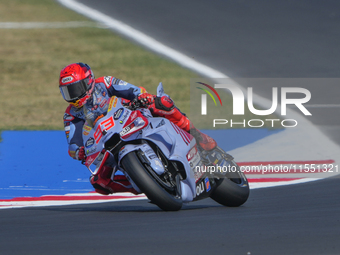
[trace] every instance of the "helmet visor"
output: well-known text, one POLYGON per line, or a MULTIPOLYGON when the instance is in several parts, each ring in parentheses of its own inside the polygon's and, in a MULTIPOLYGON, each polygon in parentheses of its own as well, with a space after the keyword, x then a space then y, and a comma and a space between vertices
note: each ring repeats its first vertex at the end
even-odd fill
POLYGON ((80 99, 86 92, 90 87, 91 84, 88 84, 89 80, 89 78, 86 78, 86 79, 64 86, 61 86, 60 88, 61 94, 62 92, 63 97, 66 101, 71 102, 80 99))

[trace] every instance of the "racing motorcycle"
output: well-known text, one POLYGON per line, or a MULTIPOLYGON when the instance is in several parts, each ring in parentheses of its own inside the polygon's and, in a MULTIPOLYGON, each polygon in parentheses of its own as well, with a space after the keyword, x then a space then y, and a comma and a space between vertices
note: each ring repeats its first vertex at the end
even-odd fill
MULTIPOLYGON (((135 189, 143 193, 155 204, 164 211, 175 211, 181 209, 183 203, 194 201, 210 197, 217 202, 225 206, 237 207, 245 203, 249 195, 249 187, 247 179, 233 159, 233 157, 218 147, 210 151, 205 151, 196 143, 195 138, 165 118, 153 117, 148 109, 141 107, 137 100, 128 106, 119 98, 114 96, 110 99, 107 113, 94 123, 87 120, 83 127, 83 138, 85 150, 87 156, 85 164, 92 174, 96 174, 105 164, 111 165, 115 171, 119 170, 124 173, 135 189)), ((157 97, 165 95, 161 82, 157 89, 157 97)))

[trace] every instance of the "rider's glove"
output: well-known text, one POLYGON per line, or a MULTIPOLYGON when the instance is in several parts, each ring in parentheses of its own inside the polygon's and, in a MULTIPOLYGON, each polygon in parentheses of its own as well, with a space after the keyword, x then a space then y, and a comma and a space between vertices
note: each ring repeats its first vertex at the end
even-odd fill
POLYGON ((79 160, 84 161, 86 158, 85 150, 83 146, 81 148, 80 146, 78 150, 77 148, 76 154, 75 156, 77 160, 79 160))
POLYGON ((144 93, 139 95, 138 94, 137 99, 138 101, 142 107, 147 107, 153 103, 154 101, 155 96, 151 94, 147 93, 144 93))

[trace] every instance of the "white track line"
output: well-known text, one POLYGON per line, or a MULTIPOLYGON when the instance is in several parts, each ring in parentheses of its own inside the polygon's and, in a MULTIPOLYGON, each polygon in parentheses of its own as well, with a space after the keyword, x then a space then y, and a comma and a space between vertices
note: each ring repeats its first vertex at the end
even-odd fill
POLYGON ((72 10, 88 17, 101 23, 125 36, 154 51, 169 58, 183 66, 203 75, 207 77, 214 78, 228 78, 226 75, 199 62, 159 42, 153 38, 127 25, 122 22, 112 18, 104 14, 81 3, 71 0, 57 0, 62 4, 68 8, 72 10))
POLYGON ((93 27, 104 28, 104 26, 97 24, 99 23, 84 21, 71 21, 69 22, 0 22, 0 29, 34 29, 55 28, 69 28, 88 27, 93 27))

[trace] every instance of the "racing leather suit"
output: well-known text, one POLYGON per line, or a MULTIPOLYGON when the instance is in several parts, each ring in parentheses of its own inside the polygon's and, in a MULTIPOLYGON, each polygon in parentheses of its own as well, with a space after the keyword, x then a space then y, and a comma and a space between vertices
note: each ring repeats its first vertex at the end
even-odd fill
POLYGON ((82 131, 85 120, 91 120, 94 122, 102 113, 107 112, 108 104, 107 104, 112 96, 121 97, 132 101, 138 95, 145 92, 145 90, 126 82, 111 76, 106 76, 95 79, 95 87, 92 96, 83 107, 79 108, 69 105, 66 110, 64 116, 64 128, 69 146, 68 150, 69 154, 72 158, 77 159, 77 155, 76 154, 78 149, 83 146, 82 131))

